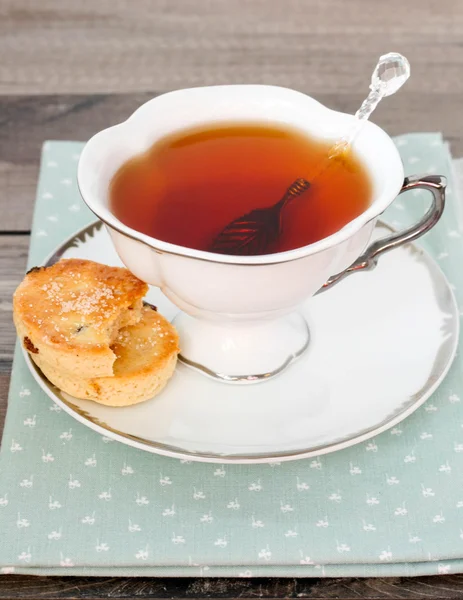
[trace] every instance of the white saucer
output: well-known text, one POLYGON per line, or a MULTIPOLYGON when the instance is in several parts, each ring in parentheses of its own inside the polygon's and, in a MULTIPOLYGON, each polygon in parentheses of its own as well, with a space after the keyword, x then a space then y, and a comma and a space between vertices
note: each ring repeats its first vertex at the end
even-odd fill
MULTIPOLYGON (((416 410, 435 390, 446 375, 456 352, 459 328, 459 315, 454 297, 446 278, 433 260, 418 247, 411 245, 394 250, 380 259, 378 267, 371 272, 355 274, 325 293, 311 299, 301 308, 310 325, 311 342, 308 351, 279 377, 253 386, 237 386, 214 381, 181 364, 160 396, 136 406, 124 408, 112 408, 67 396, 49 383, 26 354, 28 365, 42 389, 60 406, 79 421, 102 434, 146 451, 179 458, 218 463, 259 463, 297 459, 332 452, 363 441, 393 426, 416 410)), ((95 223, 63 243, 46 263, 51 263, 62 257, 81 257, 112 265, 122 265, 102 223, 95 223)), ((147 297, 168 318, 173 318, 178 310, 154 287, 147 297)), ((377 226, 376 238, 390 233, 384 224, 377 226)))

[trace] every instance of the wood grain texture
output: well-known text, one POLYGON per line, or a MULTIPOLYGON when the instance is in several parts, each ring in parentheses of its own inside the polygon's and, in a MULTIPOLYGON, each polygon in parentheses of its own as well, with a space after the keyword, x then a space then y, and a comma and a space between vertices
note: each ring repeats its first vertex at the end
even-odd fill
MULTIPOLYGON (((5 373, 0 373, 0 431, 3 431, 4 422, 6 413, 8 392, 10 379, 10 375, 5 373)), ((2 580, 0 579, 0 585, 2 580)))
POLYGON ((5 373, 9 373, 11 369, 12 357, 16 336, 12 318, 12 294, 22 278, 25 270, 27 260, 29 241, 29 236, 25 235, 0 235, 0 374, 5 373))
MULTIPOLYGON (((372 0, 55 0, 0 0, 0 429, 4 419, 15 336, 11 316, 11 296, 24 271, 42 142, 47 139, 85 140, 98 130, 125 119, 135 108, 157 93, 189 86, 230 83, 262 83, 288 86, 310 94, 334 109, 354 112, 364 97, 375 60, 382 53, 393 50, 405 53, 412 63, 412 78, 398 95, 383 102, 373 119, 392 135, 413 131, 443 131, 455 155, 463 155, 463 119, 459 118, 463 104, 463 0, 390 0, 386 3, 372 0)), ((398 598, 462 598, 463 576, 375 579, 196 579, 31 577, 11 575, 0 577, 0 598, 204 598, 398 598)))
POLYGON ((462 598, 463 576, 450 576, 410 578, 364 579, 351 578, 325 579, 297 579, 265 578, 244 579, 142 578, 87 578, 65 577, 25 577, 10 575, 0 579, 0 599, 26 598, 43 599, 59 598, 64 599, 82 599, 91 600, 101 598, 125 599, 130 598, 231 598, 249 599, 254 598, 294 598, 356 600, 360 598, 377 599, 416 599, 431 598, 435 600, 462 598))
POLYGON ((1 0, 0 5, 0 56, 10 59, 0 61, 0 93, 8 94, 120 92, 124 93, 222 83, 268 83, 293 87, 312 93, 351 93, 365 87, 377 56, 392 49, 406 54, 413 64, 414 76, 408 88, 415 92, 445 93, 453 89, 463 91, 461 72, 461 34, 463 23, 461 0, 390 0, 383 2, 363 0, 99 0, 1 0))

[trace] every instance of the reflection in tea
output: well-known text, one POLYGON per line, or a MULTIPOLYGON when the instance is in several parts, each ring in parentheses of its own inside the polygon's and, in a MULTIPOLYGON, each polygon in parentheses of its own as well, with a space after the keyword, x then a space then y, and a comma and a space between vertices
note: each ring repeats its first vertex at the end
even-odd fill
POLYGON ((332 142, 308 137, 296 130, 280 124, 252 123, 222 123, 178 132, 159 140, 147 151, 122 165, 111 181, 110 196, 113 212, 124 223, 135 230, 164 241, 198 250, 207 250, 215 237, 228 223, 254 209, 267 207, 277 202, 294 180, 303 177, 310 181, 310 188, 286 206, 282 213, 282 229, 275 246, 261 253, 287 251, 308 245, 336 232, 368 208, 372 192, 370 179, 366 169, 352 151, 320 171, 332 147, 332 142))

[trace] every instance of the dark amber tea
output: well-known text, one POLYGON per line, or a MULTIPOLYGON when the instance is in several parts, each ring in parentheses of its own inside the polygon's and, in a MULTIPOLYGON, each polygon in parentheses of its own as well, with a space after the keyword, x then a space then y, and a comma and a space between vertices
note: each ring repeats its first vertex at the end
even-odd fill
POLYGON ((327 168, 319 169, 325 163, 333 143, 310 138, 298 131, 279 124, 241 123, 226 123, 178 132, 159 140, 145 153, 131 159, 120 168, 111 182, 110 195, 113 212, 123 223, 138 231, 164 241, 199 250, 208 250, 214 239, 227 224, 254 209, 271 206, 280 200, 289 186, 299 177, 310 181, 310 188, 285 206, 281 215, 281 231, 274 251, 281 252, 308 245, 334 233, 367 209, 370 202, 372 189, 368 172, 353 152, 349 152, 340 160, 330 160, 327 168))

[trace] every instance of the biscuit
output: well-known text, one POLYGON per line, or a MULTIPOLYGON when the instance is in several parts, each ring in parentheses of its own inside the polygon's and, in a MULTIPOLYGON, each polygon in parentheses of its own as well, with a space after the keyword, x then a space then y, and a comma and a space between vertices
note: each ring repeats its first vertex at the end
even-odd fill
POLYGON ((30 270, 14 293, 13 312, 16 329, 24 347, 32 357, 36 357, 61 374, 86 378, 112 376, 116 354, 110 347, 115 341, 120 329, 135 324, 140 320, 143 298, 149 287, 124 268, 106 266, 93 261, 78 259, 62 259, 50 267, 37 267, 30 270))
POLYGON ((31 354, 31 357, 50 381, 60 389, 74 397, 90 400, 110 406, 127 406, 142 402, 153 397, 162 390, 174 372, 179 350, 177 333, 173 326, 150 305, 145 305, 142 310, 141 320, 135 325, 123 328, 119 333, 112 348, 117 358, 114 364, 114 376, 84 379, 76 373, 72 376, 63 373, 46 362, 41 354, 31 354))

